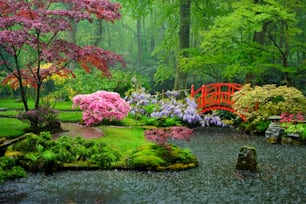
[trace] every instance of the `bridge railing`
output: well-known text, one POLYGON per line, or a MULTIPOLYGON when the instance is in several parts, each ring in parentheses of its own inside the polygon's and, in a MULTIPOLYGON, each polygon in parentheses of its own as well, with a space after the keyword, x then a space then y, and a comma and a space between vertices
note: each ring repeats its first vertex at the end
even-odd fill
MULTIPOLYGON (((194 85, 191 86, 191 97, 193 97, 197 103, 200 110, 200 112, 204 113, 213 110, 224 110, 232 112, 237 114, 233 108, 232 109, 232 105, 236 102, 232 99, 232 95, 237 91, 241 90, 242 86, 242 85, 234 83, 213 83, 211 84, 203 85, 198 89, 195 90, 194 85)), ((243 118, 243 117, 238 114, 239 116, 243 118)))

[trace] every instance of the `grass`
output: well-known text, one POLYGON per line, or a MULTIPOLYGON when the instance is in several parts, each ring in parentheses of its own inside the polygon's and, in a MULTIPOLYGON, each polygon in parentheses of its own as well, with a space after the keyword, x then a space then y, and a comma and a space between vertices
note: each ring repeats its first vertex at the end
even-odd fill
MULTIPOLYGON (((1 99, 0 102, 0 108, 6 108, 10 110, 20 110, 24 109, 23 102, 18 99, 1 99)), ((28 102, 29 107, 32 108, 34 107, 34 101, 30 100, 28 102)))
MULTIPOLYGON (((15 118, 19 112, 18 110, 10 110, 6 111, 1 111, 0 114, 0 137, 14 138, 21 135, 25 133, 24 129, 29 127, 30 125, 19 120, 15 118)), ((80 121, 82 117, 82 113, 79 111, 60 111, 59 114, 58 119, 63 122, 78 122, 80 121)))
MULTIPOLYGON (((5 111, 1 111, 0 114, 0 137, 11 137, 11 138, 19 136, 23 134, 24 132, 25 134, 24 129, 29 127, 29 125, 15 118, 16 116, 19 112, 18 110, 9 110, 5 111)), ((80 111, 60 111, 58 117, 58 119, 62 122, 78 122, 82 120, 82 112, 80 111)), ((132 126, 141 126, 140 122, 131 117, 127 117, 118 123, 118 125, 123 126, 131 127, 132 126)), ((121 131, 117 129, 118 133, 121 131)))
POLYGON ((129 126, 127 127, 132 126, 143 126, 144 124, 144 123, 140 121, 135 119, 132 115, 129 114, 129 115, 120 121, 120 123, 124 126, 129 126))
POLYGON ((121 152, 126 152, 131 151, 138 147, 148 143, 145 139, 144 137, 144 133, 143 129, 135 127, 128 128, 126 127, 103 126, 102 126, 98 126, 105 134, 106 135, 100 139, 104 141, 104 142, 108 144, 115 149, 121 152))
POLYGON ((9 110, 5 111, 0 111, 0 117, 4 117, 15 118, 21 110, 9 110))
POLYGON ((81 121, 82 117, 82 112, 78 111, 60 111, 58 117, 59 120, 63 122, 77 122, 81 121))
MULTIPOLYGON (((24 123, 19 120, 15 118, 18 114, 18 113, 24 109, 23 103, 19 100, 15 99, 1 99, 0 102, 0 108, 4 108, 8 110, 4 111, 0 111, 0 137, 4 137, 13 138, 21 135, 25 133, 24 129, 29 127, 28 123, 24 123)), ((55 109, 60 111, 58 117, 60 121, 65 122, 77 122, 81 120, 82 118, 82 114, 77 108, 75 112, 72 109, 72 101, 66 101, 62 102, 58 102, 53 105, 55 109)), ((28 101, 30 109, 34 107, 34 103, 33 99, 28 101)))
MULTIPOLYGON (((0 102, 0 108, 6 108, 10 110, 23 110, 24 108, 24 106, 21 100, 17 99, 1 99, 0 102)), ((61 101, 63 102, 58 102, 52 103, 50 104, 55 106, 53 107, 57 110, 67 111, 68 110, 72 110, 72 105, 73 105, 72 101, 61 101)), ((34 108, 34 101, 32 100, 28 100, 28 104, 30 109, 34 108)), ((80 109, 75 109, 78 110, 80 109)))
MULTIPOLYGON (((72 105, 73 105, 72 101, 64 101, 60 102, 55 102, 54 107, 54 109, 62 111, 71 111, 72 109, 72 105)), ((81 110, 78 108, 74 109, 77 110, 81 110)))
POLYGON ((23 135, 24 133, 24 129, 29 127, 29 124, 24 123, 18 120, 19 119, 11 118, 0 118, 0 122, 1 126, 0 131, 0 138, 3 137, 10 138, 14 138, 17 136, 23 135))

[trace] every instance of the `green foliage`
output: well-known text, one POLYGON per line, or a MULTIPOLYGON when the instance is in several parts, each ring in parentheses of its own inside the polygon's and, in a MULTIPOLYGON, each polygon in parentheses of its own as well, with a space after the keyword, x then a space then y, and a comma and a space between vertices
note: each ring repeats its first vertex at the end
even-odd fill
POLYGON ((49 132, 41 132, 40 135, 35 134, 33 133, 29 133, 25 134, 26 137, 27 138, 17 143, 12 146, 12 150, 24 152, 31 152, 42 151, 41 147, 43 148, 46 146, 52 145, 55 142, 51 140, 51 136, 49 132))
POLYGON ((289 134, 287 133, 292 133, 299 134, 301 139, 304 140, 306 140, 306 124, 295 122, 283 122, 282 121, 281 126, 284 127, 286 133, 289 134))
MULTIPOLYGON (((185 70, 200 70, 207 73, 213 74, 217 72, 222 74, 226 79, 234 79, 238 76, 242 79, 259 81, 261 77, 265 75, 268 69, 272 67, 280 72, 283 80, 285 75, 296 80, 296 76, 300 75, 301 71, 296 65, 301 65, 301 60, 297 60, 293 58, 289 57, 288 53, 298 53, 300 48, 296 49, 304 40, 297 38, 305 28, 297 23, 300 16, 295 11, 300 11, 299 6, 305 6, 305 3, 299 3, 295 2, 290 5, 276 0, 262 1, 242 0, 244 1, 236 1, 231 5, 233 9, 225 15, 220 15, 212 19, 215 23, 207 29, 203 29, 200 38, 201 44, 200 51, 192 53, 191 58, 179 60, 183 63, 185 70), (252 73, 252 79, 247 78, 249 73, 252 73)), ((264 80, 272 80, 268 78, 264 80)), ((289 83, 284 81, 281 83, 289 83)))
POLYGON ((72 78, 67 80, 63 84, 56 86, 56 91, 50 94, 62 99, 67 100, 71 99, 74 96, 80 94, 87 94, 95 92, 99 90, 109 91, 112 92, 116 92, 123 96, 126 91, 130 89, 133 85, 131 79, 136 76, 141 83, 145 84, 147 83, 147 79, 136 74, 129 72, 125 72, 117 70, 111 71, 112 75, 111 78, 103 76, 100 72, 96 70, 92 70, 91 73, 87 73, 83 70, 75 70, 76 78, 72 78))
POLYGON ((166 127, 177 126, 181 126, 182 124, 180 119, 176 117, 166 118, 160 118, 144 116, 141 116, 140 120, 142 121, 144 125, 154 126, 159 127, 166 127))
POLYGON ((165 118, 165 119, 161 126, 164 127, 179 126, 183 125, 181 124, 181 120, 179 118, 175 117, 170 117, 172 118, 165 118))
POLYGON ((190 149, 181 149, 174 145, 169 145, 168 148, 160 145, 150 144, 146 144, 148 145, 141 146, 131 153, 131 154, 127 159, 127 163, 130 168, 141 170, 162 170, 169 169, 169 166, 176 164, 189 164, 191 163, 195 165, 193 167, 197 165, 197 161, 195 155, 191 154, 190 149))
POLYGON ((158 127, 160 125, 160 121, 159 119, 154 117, 143 116, 142 115, 141 120, 144 124, 145 125, 150 125, 158 127))
POLYGON ((41 155, 44 160, 48 162, 50 162, 55 161, 56 157, 56 154, 50 150, 45 150, 47 151, 44 151, 41 155))
POLYGON ((144 170, 149 169, 153 169, 161 165, 165 165, 166 162, 159 156, 162 154, 166 154, 167 150, 163 147, 158 145, 149 144, 138 148, 131 155, 128 159, 128 166, 129 166, 136 169, 144 170))
POLYGON ((263 134, 268 127, 269 127, 270 123, 271 122, 266 120, 264 121, 259 121, 257 125, 256 126, 256 133, 263 134))
POLYGON ((103 168, 107 168, 111 167, 112 162, 118 161, 120 155, 118 151, 108 145, 104 142, 100 140, 87 140, 79 136, 74 137, 64 136, 59 137, 56 141, 52 141, 50 133, 43 132, 39 135, 31 133, 28 134, 25 140, 22 141, 13 145, 12 150, 23 152, 24 156, 20 158, 20 163, 27 169, 34 171, 47 170, 46 167, 51 164, 63 165, 65 163, 72 163, 78 161, 84 161, 92 164, 96 164, 103 168))
POLYGON ((94 143, 93 141, 87 141, 79 136, 75 137, 75 138, 67 136, 61 136, 56 142, 50 149, 56 154, 56 159, 61 162, 63 163, 67 163, 79 160, 86 160, 89 156, 90 158, 90 148, 93 147, 94 143))
POLYGON ((301 112, 305 114, 306 109, 303 108, 306 107, 306 97, 298 90, 293 87, 279 86, 278 88, 274 85, 257 86, 253 88, 249 84, 244 86, 241 90, 235 93, 233 98, 236 102, 233 106, 236 111, 241 114, 246 116, 251 126, 248 128, 250 132, 262 131, 264 126, 266 125, 263 121, 267 121, 271 115, 280 115, 285 112, 296 113, 301 112), (258 130, 255 130, 257 126, 258 130))
POLYGON ((104 169, 109 168, 112 166, 112 162, 118 161, 120 154, 113 149, 105 143, 101 141, 97 141, 94 145, 91 152, 91 156, 89 161, 94 164, 96 164, 100 166, 100 167, 104 169))
POLYGON ((17 167, 15 161, 13 158, 7 157, 3 156, 5 157, 0 157, 0 183, 2 183, 8 180, 10 180, 24 177, 26 176, 26 172, 22 167, 18 166, 17 167))
POLYGON ((306 125, 304 125, 304 130, 301 136, 302 140, 306 140, 306 125))
POLYGON ((102 169, 116 168, 165 170, 167 168, 177 170, 195 167, 197 163, 195 156, 191 154, 189 149, 180 149, 172 144, 165 147, 146 142, 144 138, 144 130, 140 128, 115 127, 103 126, 104 137, 100 139, 85 139, 79 136, 74 137, 66 136, 61 136, 56 140, 52 139, 50 132, 42 132, 38 135, 31 133, 26 134, 26 139, 13 145, 8 151, 19 151, 16 162, 25 169, 31 171, 43 171, 47 174, 51 174, 61 168, 72 168, 74 163, 77 165, 82 164, 83 168, 88 168, 93 165, 102 169), (176 165, 171 167, 168 167, 174 164, 176 165))

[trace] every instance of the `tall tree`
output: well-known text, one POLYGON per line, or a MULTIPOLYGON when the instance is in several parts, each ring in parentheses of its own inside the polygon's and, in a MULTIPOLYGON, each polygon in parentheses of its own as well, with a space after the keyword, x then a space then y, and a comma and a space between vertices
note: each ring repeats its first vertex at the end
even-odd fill
POLYGON ((284 6, 275 0, 264 0, 260 1, 248 0, 243 0, 233 4, 234 11, 229 14, 216 19, 213 26, 207 31, 203 31, 202 46, 202 50, 200 60, 201 64, 214 64, 226 67, 224 74, 229 77, 242 76, 243 74, 248 82, 248 73, 254 74, 258 77, 270 68, 276 69, 283 73, 291 72, 295 69, 289 66, 288 59, 290 51, 293 53, 298 42, 295 40, 297 35, 301 31, 297 26, 297 22, 295 12, 290 8, 284 6))
MULTIPOLYGON (((66 76, 73 73, 67 67, 70 62, 75 61, 88 72, 93 66, 102 71, 104 75, 110 76, 109 66, 113 65, 118 62, 123 63, 123 59, 118 55, 112 52, 93 46, 87 46, 81 47, 71 42, 60 38, 59 33, 72 29, 72 21, 77 22, 84 20, 92 22, 94 17, 112 22, 120 17, 119 9, 120 5, 116 3, 112 3, 107 0, 75 0, 57 1, 49 0, 45 1, 35 0, 31 1, 21 0, 0 0, 0 54, 1 64, 7 69, 8 73, 7 77, 1 83, 8 84, 15 89, 19 88, 25 111, 29 111, 27 86, 32 86, 35 90, 35 109, 38 109, 40 104, 40 92, 43 84, 50 75, 57 74, 61 76, 66 76), (14 61, 9 61, 5 54, 9 54, 14 61), (65 9, 65 4, 71 5, 69 10, 65 9)), ((35 121, 31 121, 32 128, 37 125, 37 117, 35 121)))
POLYGON ((131 0, 125 1, 127 0, 123 1, 122 2, 125 10, 125 14, 130 15, 133 20, 134 25, 133 26, 129 26, 125 25, 126 29, 127 28, 135 35, 137 48, 137 53, 136 62, 138 70, 139 72, 143 67, 144 61, 144 57, 146 53, 145 39, 145 35, 144 35, 146 31, 145 24, 147 16, 149 15, 152 9, 152 6, 153 0, 144 0, 140 1, 136 0, 131 0))
MULTIPOLYGON (((191 20, 190 19, 191 17, 190 12, 191 4, 191 0, 180 0, 180 14, 179 35, 179 51, 180 49, 179 55, 183 57, 187 57, 188 55, 188 51, 187 51, 190 47, 190 24, 191 20)), ((175 79, 174 85, 174 89, 178 90, 179 89, 185 89, 187 85, 187 73, 181 69, 180 64, 181 63, 177 63, 175 79)))
MULTIPOLYGON (((220 66, 214 66, 211 64, 207 64, 203 66, 202 62, 203 56, 199 48, 201 40, 201 32, 208 30, 209 26, 213 23, 216 17, 224 15, 231 9, 230 4, 233 0, 225 1, 215 1, 211 0, 199 1, 190 1, 190 29, 189 38, 184 40, 189 40, 189 48, 181 50, 179 44, 180 43, 179 36, 181 26, 180 23, 180 15, 181 11, 182 2, 179 0, 171 1, 159 1, 159 6, 157 9, 158 13, 156 22, 160 23, 158 27, 162 28, 161 39, 156 44, 156 48, 154 52, 160 59, 158 68, 154 78, 160 84, 175 78, 177 71, 188 76, 187 83, 196 83, 196 81, 203 83, 213 80, 213 81, 218 80, 222 77, 220 70, 220 66)), ((178 83, 183 84, 181 81, 177 80, 178 83)), ((186 89, 186 84, 182 86, 186 89)))

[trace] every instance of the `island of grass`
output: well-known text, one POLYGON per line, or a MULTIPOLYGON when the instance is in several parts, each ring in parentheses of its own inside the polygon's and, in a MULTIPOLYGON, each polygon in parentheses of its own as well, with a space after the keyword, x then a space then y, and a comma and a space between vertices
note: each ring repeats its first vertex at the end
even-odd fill
POLYGON ((59 171, 68 170, 82 170, 113 169, 149 171, 174 171, 187 169, 196 167, 198 164, 196 156, 192 154, 190 149, 182 149, 175 145, 171 144, 164 146, 147 141, 144 136, 144 129, 140 127, 112 126, 98 126, 104 133, 104 137, 93 139, 86 139, 80 136, 70 137, 72 136, 62 136, 55 140, 49 132, 42 132, 38 135, 33 133, 25 133, 25 139, 10 146, 7 150, 4 157, 1 157, 3 164, 0 181, 26 176, 26 172, 44 172, 47 174, 52 174, 59 171))

